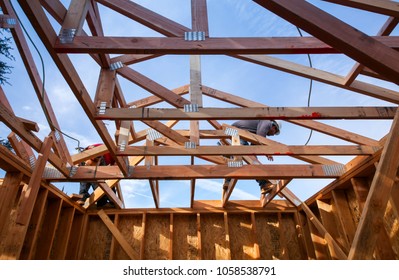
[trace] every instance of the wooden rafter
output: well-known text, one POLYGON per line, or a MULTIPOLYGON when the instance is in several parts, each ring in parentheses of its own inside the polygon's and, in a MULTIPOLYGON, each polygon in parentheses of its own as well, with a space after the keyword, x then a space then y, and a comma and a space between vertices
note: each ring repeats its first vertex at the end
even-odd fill
POLYGON ((285 0, 277 1, 254 0, 254 1, 314 36, 357 61, 384 76, 394 83, 399 84, 399 58, 396 51, 391 48, 388 44, 382 42, 355 29, 351 26, 345 23, 305 1, 298 0, 294 1, 285 0))

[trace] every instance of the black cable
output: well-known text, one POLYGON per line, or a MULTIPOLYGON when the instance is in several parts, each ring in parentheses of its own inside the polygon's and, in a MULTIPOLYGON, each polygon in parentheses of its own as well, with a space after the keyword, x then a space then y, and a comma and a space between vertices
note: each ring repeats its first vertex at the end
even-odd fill
MULTIPOLYGON (((310 102, 312 93, 313 85, 313 79, 310 79, 310 83, 309 87, 308 96, 307 106, 310 107, 310 102)), ((311 129, 310 132, 309 136, 305 144, 304 143, 305 147, 309 142, 311 139, 313 133, 313 129, 311 129)), ((310 55, 311 54, 307 54, 308 59, 310 68, 313 68, 312 61, 310 55)), ((297 27, 296 27, 300 36, 303 37, 301 30, 297 27)))
POLYGON ((42 75, 43 79, 42 83, 41 96, 43 107, 44 114, 48 123, 49 123, 51 129, 57 131, 67 137, 71 139, 76 141, 78 144, 77 150, 78 148, 79 152, 81 149, 79 140, 63 132, 55 126, 52 122, 45 104, 45 95, 44 97, 45 91, 45 84, 46 80, 45 71, 45 66, 43 58, 39 50, 31 37, 20 19, 11 1, 10 0, 10 4, 14 12, 21 27, 38 54, 41 62, 42 70, 42 75))

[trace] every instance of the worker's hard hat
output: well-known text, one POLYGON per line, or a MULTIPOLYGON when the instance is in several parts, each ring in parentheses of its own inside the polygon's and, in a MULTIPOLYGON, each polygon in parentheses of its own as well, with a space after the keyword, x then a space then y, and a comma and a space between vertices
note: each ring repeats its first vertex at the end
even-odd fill
POLYGON ((277 129, 276 134, 274 135, 279 135, 282 128, 282 122, 280 120, 274 121, 276 120, 271 121, 273 122, 273 126, 274 124, 277 129))

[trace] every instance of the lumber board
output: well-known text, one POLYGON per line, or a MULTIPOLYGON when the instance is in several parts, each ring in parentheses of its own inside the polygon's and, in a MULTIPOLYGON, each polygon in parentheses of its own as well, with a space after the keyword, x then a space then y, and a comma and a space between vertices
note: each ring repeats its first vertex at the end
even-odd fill
MULTIPOLYGON (((80 166, 75 173, 68 181, 85 181, 115 179, 146 179, 169 180, 180 180, 212 178, 222 178, 227 177, 239 179, 259 179, 263 178, 276 179, 307 178, 337 178, 344 174, 345 168, 343 165, 313 165, 299 164, 295 165, 283 164, 266 164, 264 165, 244 165, 241 167, 229 167, 226 165, 164 165, 152 166, 148 168, 145 166, 136 166, 133 172, 126 176, 122 174, 117 166, 100 166, 96 168, 89 166, 80 166)), ((43 179, 54 181, 64 181, 68 179, 55 174, 47 174, 43 179)))
POLYGON ((44 214, 43 220, 41 226, 40 233, 38 237, 35 255, 34 254, 34 259, 42 260, 46 260, 50 259, 51 249, 54 243, 57 227, 60 220, 60 216, 62 204, 62 200, 57 198, 53 199, 47 201, 44 214))
POLYGON ((101 219, 110 231, 115 239, 116 239, 123 250, 128 254, 129 258, 133 260, 138 259, 138 256, 127 241, 119 230, 114 224, 112 221, 104 211, 103 209, 98 211, 98 214, 101 219))
POLYGON ((43 172, 53 145, 53 141, 51 137, 46 137, 43 142, 43 146, 38 156, 37 163, 33 171, 32 176, 29 181, 28 187, 24 190, 21 196, 22 198, 21 205, 20 205, 16 222, 22 225, 27 225, 31 216, 36 198, 41 184, 41 179, 43 176, 43 172))
POLYGON ((383 14, 395 17, 399 17, 399 7, 395 1, 372 0, 360 0, 362 1, 356 0, 345 1, 341 0, 323 0, 325 1, 337 4, 346 6, 360 9, 376 13, 383 14))
MULTIPOLYGON (((338 226, 335 219, 335 214, 332 209, 333 205, 329 202, 324 202, 318 199, 317 204, 320 216, 320 220, 325 228, 326 230, 331 236, 340 246, 340 247, 345 254, 348 254, 349 250, 349 246, 345 239, 342 238, 342 235, 338 226)), ((339 257, 334 250, 330 250, 330 254, 333 260, 334 259, 339 259, 339 257)))
POLYGON ((78 212, 80 211, 76 211, 75 210, 74 215, 72 222, 71 233, 69 237, 68 243, 67 250, 65 257, 66 260, 74 260, 78 259, 79 247, 79 243, 82 239, 81 238, 83 234, 83 229, 84 215, 78 212))
POLYGON ((80 34, 82 28, 88 12, 89 6, 89 1, 87 0, 72 0, 70 3, 67 13, 63 21, 62 28, 62 30, 69 29, 74 29, 76 30, 76 34, 80 34))
POLYGON ((277 119, 290 120, 315 119, 319 119, 323 120, 328 119, 393 119, 396 111, 397 107, 380 106, 374 107, 370 106, 334 107, 258 107, 232 108, 202 108, 202 104, 192 97, 191 102, 200 106, 197 112, 186 111, 183 109, 159 108, 107 108, 104 113, 97 114, 96 119, 119 120, 227 120, 262 119, 273 120, 277 119))
MULTIPOLYGON (((199 54, 215 55, 220 54, 290 54, 318 54, 347 53, 348 51, 341 48, 334 48, 314 37, 287 37, 243 38, 238 37, 234 38, 208 38, 200 43, 193 41, 185 41, 180 38, 168 37, 121 37, 109 36, 101 37, 75 36, 73 42, 61 43, 58 38, 54 45, 54 49, 58 54, 69 53, 85 53, 90 54, 94 53, 121 54, 188 54, 192 55, 199 54)), ((399 40, 394 37, 370 36, 370 40, 374 40, 377 45, 384 45, 393 52, 399 48, 399 40)), ((370 68, 373 69, 374 64, 371 64, 370 68)))
POLYGON ((144 25, 166 36, 178 36, 182 37, 185 32, 191 30, 184 26, 177 23, 146 8, 136 3, 130 1, 116 0, 99 0, 97 2, 106 6, 126 16, 127 17, 139 22, 144 25))
POLYGON ((374 176, 361 218, 349 255, 349 259, 362 259, 371 258, 373 250, 377 241, 378 233, 382 227, 382 220, 383 214, 390 196, 391 190, 394 184, 399 164, 399 147, 397 139, 399 138, 399 110, 396 115, 382 153, 381 158, 374 176))
POLYGON ((234 156, 245 155, 261 155, 284 156, 315 155, 371 155, 378 151, 381 147, 377 146, 355 145, 308 145, 304 146, 286 145, 275 145, 260 145, 240 146, 238 150, 237 147, 228 145, 218 146, 206 146, 204 145, 189 149, 183 146, 129 146, 122 152, 118 152, 117 155, 142 156, 196 156, 205 155, 209 156, 222 155, 230 155, 234 156))
POLYGON ((75 208, 71 207, 67 207, 63 206, 61 209, 59 220, 56 230, 54 241, 51 248, 49 259, 56 260, 64 260, 65 258, 69 239, 71 234, 75 234, 71 232, 72 224, 75 208))
POLYGON ((49 191, 41 188, 38 195, 30 222, 25 236, 25 240, 20 255, 20 259, 25 260, 30 260, 35 258, 37 247, 37 242, 39 238, 43 223, 45 222, 45 210, 47 206, 47 202, 49 191))
POLYGON ((380 74, 395 83, 399 83, 398 75, 399 71, 399 59, 396 51, 392 49, 385 44, 343 22, 329 14, 307 2, 282 0, 278 1, 253 0, 257 3, 273 12, 312 35, 318 38, 336 49, 380 74))

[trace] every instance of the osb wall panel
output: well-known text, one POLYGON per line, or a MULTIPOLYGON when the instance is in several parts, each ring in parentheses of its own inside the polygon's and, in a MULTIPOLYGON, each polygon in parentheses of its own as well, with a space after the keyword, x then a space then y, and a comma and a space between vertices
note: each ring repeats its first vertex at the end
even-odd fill
POLYGON ((244 214, 228 214, 228 224, 230 240, 231 252, 231 258, 235 260, 241 260, 254 259, 256 258, 255 249, 254 234, 252 230, 252 225, 250 213, 244 214))
POLYGON ((145 244, 144 259, 153 260, 164 260, 169 259, 170 243, 170 215, 155 215, 147 214, 146 220, 145 231, 145 244))
POLYGON ((259 213, 255 214, 256 228, 256 237, 259 243, 260 255, 260 259, 281 259, 280 233, 279 227, 279 223, 277 214, 272 214, 259 213))
POLYGON ((200 218, 201 234, 202 259, 208 260, 223 259, 228 259, 229 249, 226 245, 226 233, 224 223, 224 218, 223 214, 201 214, 200 218))
POLYGON ((37 244, 36 253, 34 257, 36 259, 42 260, 50 258, 50 251, 52 246, 53 246, 56 229, 58 224, 61 207, 62 201, 56 198, 52 198, 47 200, 46 210, 43 219, 42 228, 41 226, 37 244))
POLYGON ((72 223, 71 232, 69 236, 68 244, 65 259, 69 260, 73 260, 78 258, 79 242, 81 238, 82 235, 83 219, 84 216, 77 211, 74 212, 74 217, 72 223))
POLYGON ((22 250, 20 255, 20 259, 31 259, 35 255, 36 251, 37 243, 36 243, 39 231, 41 227, 43 222, 43 218, 42 213, 47 202, 46 202, 48 191, 42 188, 39 191, 34 207, 33 211, 27 231, 26 236, 22 250))
POLYGON ((286 259, 296 260, 303 259, 303 252, 299 244, 299 240, 297 235, 296 226, 297 226, 294 220, 293 214, 286 214, 282 213, 280 218, 281 226, 280 225, 281 230, 281 234, 284 240, 285 246, 284 250, 287 251, 282 255, 286 255, 286 259))
MULTIPOLYGON (((86 238, 85 238, 83 246, 83 253, 81 257, 82 259, 95 260, 106 260, 110 259, 110 247, 112 239, 112 235, 101 219, 95 215, 90 215, 88 221, 86 238)), ((110 219, 113 220, 113 216, 110 216, 110 219)))
POLYGON ((23 227, 16 226, 15 223, 18 212, 15 206, 10 212, 8 219, 4 222, 4 229, 8 230, 1 230, 0 241, 0 260, 13 259, 18 258, 19 250, 17 242, 14 241, 14 237, 18 237, 19 230, 23 227))
MULTIPOLYGON (((142 225, 142 214, 138 215, 119 215, 118 218, 117 226, 120 232, 136 254, 138 257, 140 254, 140 250, 142 241, 144 234, 144 229, 142 225)), ((114 259, 130 259, 128 255, 124 251, 119 244, 115 240, 115 247, 114 253, 112 257, 114 259)))
POLYGON ((384 216, 384 226, 389 237, 390 242, 392 246, 392 248, 396 256, 399 256, 399 223, 398 214, 390 202, 388 202, 387 208, 385 213, 384 216))
POLYGON ((352 188, 350 188, 346 190, 346 192, 348 200, 348 204, 354 221, 357 227, 359 223, 361 215, 361 212, 359 204, 357 199, 355 193, 352 188))
POLYGON ((173 259, 178 260, 195 260, 201 258, 199 249, 200 247, 198 235, 197 224, 197 215, 173 215, 173 259))
POLYGON ((69 206, 61 208, 61 212, 60 217, 58 224, 56 233, 50 255, 50 259, 65 259, 66 249, 68 242, 70 232, 74 213, 74 208, 69 206))

